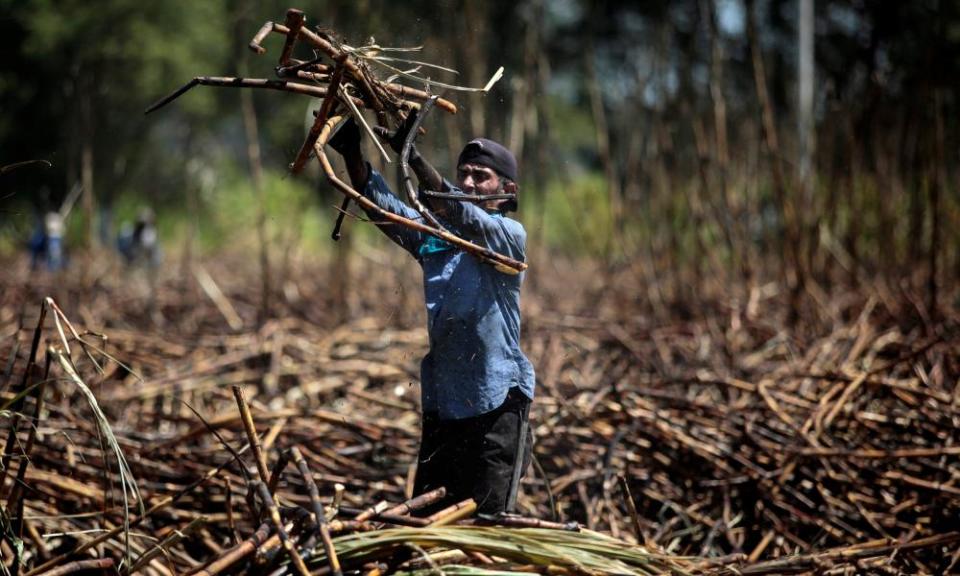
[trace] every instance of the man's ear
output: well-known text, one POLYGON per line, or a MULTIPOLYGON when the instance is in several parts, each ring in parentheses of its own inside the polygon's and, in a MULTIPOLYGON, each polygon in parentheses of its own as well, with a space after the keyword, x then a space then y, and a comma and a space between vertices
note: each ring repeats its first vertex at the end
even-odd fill
POLYGON ((516 183, 512 181, 507 180, 504 185, 503 189, 504 193, 515 194, 518 192, 518 187, 516 183))

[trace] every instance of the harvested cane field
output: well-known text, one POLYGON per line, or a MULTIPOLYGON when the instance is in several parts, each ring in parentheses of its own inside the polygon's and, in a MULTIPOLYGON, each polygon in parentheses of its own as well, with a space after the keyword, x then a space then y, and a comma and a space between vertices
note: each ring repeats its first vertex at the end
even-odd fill
POLYGON ((795 328, 785 328, 785 297, 772 282, 734 297, 718 286, 686 308, 645 294, 657 282, 632 265, 614 269, 583 261, 530 263, 538 275, 524 288, 524 346, 539 375, 533 416, 535 462, 523 481, 517 516, 492 525, 472 517, 470 503, 426 517, 417 511, 428 497, 409 500, 418 440, 418 363, 426 348, 417 271, 402 260, 376 252, 351 266, 354 283, 339 300, 323 264, 299 263, 270 298, 270 318, 259 322, 259 281, 239 260, 167 269, 150 292, 148 277, 95 261, 71 274, 30 273, 26 261, 6 261, 0 298, 0 350, 4 362, 3 557, 7 571, 30 575, 102 570, 158 574, 392 573, 425 574, 610 574, 951 573, 960 559, 960 338, 956 315, 931 322, 912 294, 879 282, 822 301, 809 297, 795 328))
MULTIPOLYGON (((371 576, 889 574, 960 574, 960 281, 960 122, 960 4, 750 0, 442 2, 309 1, 286 10, 268 1, 0 2, 0 434, 0 576, 58 576, 73 574, 371 576), (380 237, 378 227, 425 262, 449 258, 428 280, 452 301, 481 286, 512 306, 522 273, 522 347, 538 376, 532 409, 533 455, 513 514, 482 516, 472 498, 447 505, 445 488, 414 495, 421 415, 420 362, 428 347, 423 279, 412 258, 380 237), (392 199, 368 169, 399 176, 392 199), (489 215, 515 209, 519 225, 489 215)), ((463 300, 483 337, 516 331, 515 309, 492 330, 476 304, 463 300)))

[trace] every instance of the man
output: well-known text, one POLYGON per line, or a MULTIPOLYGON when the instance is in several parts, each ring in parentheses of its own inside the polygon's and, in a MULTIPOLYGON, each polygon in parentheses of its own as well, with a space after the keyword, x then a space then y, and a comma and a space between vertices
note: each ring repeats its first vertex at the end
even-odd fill
POLYGON ((156 218, 153 210, 148 207, 143 207, 140 211, 136 221, 132 224, 127 222, 122 226, 117 239, 117 248, 128 266, 144 265, 151 269, 159 267, 163 259, 156 226, 156 218))
POLYGON ((60 213, 56 211, 49 211, 35 229, 27 245, 31 256, 31 269, 36 269, 40 264, 44 264, 48 270, 58 271, 66 267, 66 259, 64 253, 64 221, 60 213))
MULTIPOLYGON (((416 494, 444 486, 447 490, 446 504, 473 497, 481 514, 492 515, 513 511, 518 483, 530 460, 531 440, 527 425, 529 407, 534 393, 534 369, 520 349, 519 297, 523 274, 508 275, 437 238, 387 222, 379 228, 420 262, 423 272, 430 349, 421 364, 422 432, 415 485, 416 494)), ((476 139, 467 144, 459 156, 456 187, 445 180, 413 150, 409 161, 423 188, 461 195, 513 194, 514 198, 485 200, 479 206, 469 201, 428 199, 428 203, 440 222, 462 237, 523 262, 526 236, 522 224, 505 216, 508 211, 516 210, 517 164, 512 152, 488 139, 476 139)), ((422 217, 392 194, 382 176, 365 163, 360 146, 361 134, 351 118, 329 144, 343 156, 354 188, 385 210, 416 220, 422 217)), ((398 151, 412 123, 410 119, 389 141, 398 151)), ((383 221, 376 213, 370 212, 371 219, 383 221)))

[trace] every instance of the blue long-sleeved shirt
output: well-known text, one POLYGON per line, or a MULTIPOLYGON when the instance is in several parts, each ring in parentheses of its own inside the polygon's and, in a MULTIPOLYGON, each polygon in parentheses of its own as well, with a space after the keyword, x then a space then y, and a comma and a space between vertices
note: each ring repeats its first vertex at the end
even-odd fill
MULTIPOLYGON (((460 419, 480 415, 499 407, 505 399, 511 387, 518 387, 528 398, 533 399, 535 375, 532 365, 520 349, 520 322, 519 297, 524 274, 511 275, 500 272, 469 254, 427 234, 388 222, 379 226, 386 235, 414 256, 422 266, 430 350, 421 363, 421 388, 423 412, 444 419, 460 419)), ((444 209, 438 217, 445 226, 469 240, 520 261, 525 261, 526 234, 522 225, 515 220, 487 212, 473 203, 452 200, 443 202, 444 209)), ((410 219, 421 219, 420 215, 393 194, 380 174, 370 168, 368 182, 361 193, 383 209, 410 219)), ((382 217, 371 211, 367 213, 374 221, 385 222, 382 217)), ((445 181, 445 187, 456 194, 459 190, 445 181)))

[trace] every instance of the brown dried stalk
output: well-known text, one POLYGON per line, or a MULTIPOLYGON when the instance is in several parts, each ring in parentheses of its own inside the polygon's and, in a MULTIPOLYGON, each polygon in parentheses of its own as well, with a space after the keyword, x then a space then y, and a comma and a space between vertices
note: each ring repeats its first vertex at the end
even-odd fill
POLYGON ((315 481, 301 452, 297 447, 292 447, 291 452, 293 459, 308 490, 311 506, 331 572, 335 576, 340 576, 342 573, 336 551, 332 541, 324 507, 320 501, 318 488, 315 481))
POLYGON ((269 517, 273 525, 275 531, 279 534, 282 545, 287 554, 300 576, 309 576, 310 573, 296 547, 283 525, 276 503, 266 484, 262 482, 254 482, 253 485, 267 509, 269 517))

